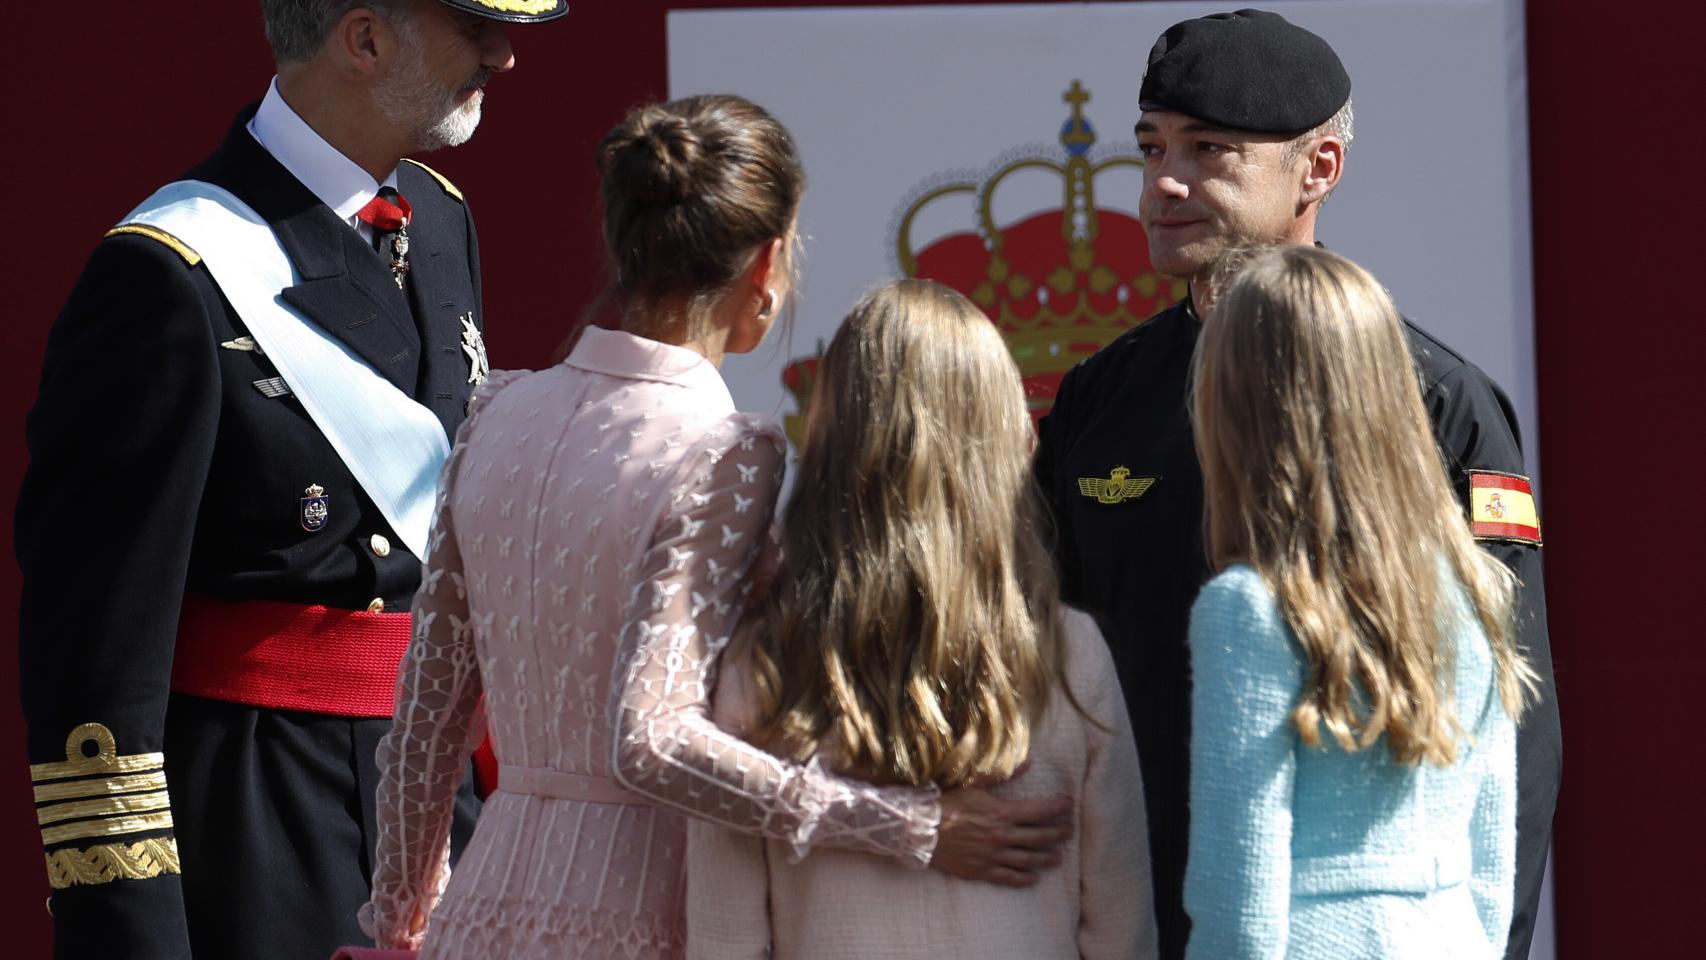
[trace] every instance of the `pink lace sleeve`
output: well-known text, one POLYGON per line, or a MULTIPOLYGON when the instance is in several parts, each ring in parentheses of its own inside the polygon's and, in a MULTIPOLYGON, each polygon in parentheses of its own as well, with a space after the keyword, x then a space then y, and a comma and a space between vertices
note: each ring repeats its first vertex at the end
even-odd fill
POLYGON ((484 734, 480 676, 459 551, 450 506, 455 474, 478 407, 520 373, 506 372, 491 374, 469 401, 469 416, 443 469, 434 526, 419 588, 412 607, 413 636, 399 674, 392 727, 378 745, 377 761, 381 776, 376 792, 378 835, 371 901, 359 911, 360 926, 382 948, 419 948, 428 918, 448 882, 448 839, 454 799, 468 768, 469 756, 484 734))
POLYGON ((612 773, 626 788, 694 816, 786 843, 797 861, 814 845, 825 844, 889 856, 920 868, 929 865, 940 813, 936 788, 883 788, 833 775, 816 761, 806 766, 784 762, 718 728, 707 713, 714 662, 741 614, 749 586, 746 576, 769 526, 783 472, 785 444, 775 427, 760 428, 737 417, 687 461, 685 480, 659 520, 641 568, 630 616, 622 634, 611 695, 612 773))

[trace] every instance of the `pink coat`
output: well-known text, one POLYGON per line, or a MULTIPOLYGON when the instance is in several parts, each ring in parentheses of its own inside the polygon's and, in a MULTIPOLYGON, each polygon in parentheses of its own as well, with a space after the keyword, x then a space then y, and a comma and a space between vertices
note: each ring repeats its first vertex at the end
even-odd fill
POLYGON ((866 850, 921 866, 929 861, 939 815, 934 789, 878 789, 778 760, 719 730, 708 716, 707 692, 715 659, 743 610, 746 573, 770 528, 786 446, 772 419, 738 414, 718 371, 696 352, 623 333, 589 328, 566 362, 533 374, 494 374, 477 392, 446 467, 437 520, 414 613, 415 635, 400 675, 394 726, 380 746, 379 837, 373 895, 362 921, 381 947, 422 945, 422 958, 676 958, 686 949, 683 913, 686 816, 702 817, 780 841, 797 854, 819 843, 866 850), (452 877, 444 866, 452 798, 481 732, 481 702, 500 766, 499 782, 452 877), (425 941, 410 928, 430 914, 425 941))

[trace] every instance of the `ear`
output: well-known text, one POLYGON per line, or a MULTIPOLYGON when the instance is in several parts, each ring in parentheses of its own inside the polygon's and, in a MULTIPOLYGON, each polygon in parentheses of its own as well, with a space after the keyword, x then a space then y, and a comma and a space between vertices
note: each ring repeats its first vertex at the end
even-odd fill
POLYGON ((1328 135, 1320 138, 1304 157, 1307 165, 1303 172, 1298 206, 1305 207, 1323 201, 1336 187, 1342 175, 1345 159, 1345 145, 1337 136, 1328 135))
POLYGON ((776 238, 762 244, 730 293, 728 302, 733 311, 728 315, 731 326, 723 348, 730 353, 746 352, 756 348, 762 342, 783 306, 782 301, 787 297, 785 238, 776 238), (770 300, 770 309, 765 311, 766 300, 770 300))
MULTIPOLYGON (((778 237, 761 246, 746 271, 746 288, 753 297, 762 299, 767 291, 786 281, 785 239, 778 237)), ((777 296, 782 297, 787 291, 778 289, 777 296)))
POLYGON ((333 28, 321 53, 328 56, 342 68, 366 75, 378 74, 381 63, 389 59, 399 46, 398 38, 390 25, 366 8, 358 7, 346 13, 333 28))

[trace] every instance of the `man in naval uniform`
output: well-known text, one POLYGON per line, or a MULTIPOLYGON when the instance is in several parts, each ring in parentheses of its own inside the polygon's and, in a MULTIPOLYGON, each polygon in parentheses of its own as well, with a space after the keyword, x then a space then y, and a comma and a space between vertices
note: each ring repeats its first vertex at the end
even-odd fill
MULTIPOLYGON (((1069 372, 1041 429, 1035 472, 1056 517, 1063 597, 1096 613, 1112 647, 1139 746, 1147 803, 1163 957, 1182 957, 1190 928, 1182 903, 1188 836, 1190 684, 1186 638, 1190 606, 1208 574, 1203 537, 1203 492, 1188 411, 1189 374, 1212 266, 1236 242, 1313 243, 1319 207, 1339 181, 1352 132, 1349 78, 1330 45, 1275 14, 1248 10, 1180 22, 1155 43, 1141 87, 1137 139, 1146 164, 1140 210, 1155 268, 1190 281, 1190 296, 1116 340, 1069 372), (1090 489, 1130 474, 1124 498, 1087 496, 1090 489)), ((1441 455, 1478 539, 1520 578, 1518 640, 1544 685, 1519 734, 1518 869, 1509 957, 1526 957, 1538 901, 1560 774, 1561 748, 1542 589, 1539 524, 1520 447, 1515 411, 1499 386, 1456 352, 1414 325, 1406 327, 1441 455)))
POLYGON ((562 0, 262 0, 266 29, 279 69, 262 102, 241 112, 217 152, 129 215, 97 245, 49 338, 38 400, 26 427, 31 459, 16 514, 16 548, 24 576, 20 632, 22 688, 35 793, 51 884, 57 957, 314 959, 362 938, 355 912, 367 899, 374 837, 375 746, 389 725, 395 673, 409 636, 408 618, 436 473, 473 385, 486 371, 474 225, 457 187, 404 155, 462 143, 474 132, 486 81, 514 65, 503 22, 549 20, 567 11, 562 0))

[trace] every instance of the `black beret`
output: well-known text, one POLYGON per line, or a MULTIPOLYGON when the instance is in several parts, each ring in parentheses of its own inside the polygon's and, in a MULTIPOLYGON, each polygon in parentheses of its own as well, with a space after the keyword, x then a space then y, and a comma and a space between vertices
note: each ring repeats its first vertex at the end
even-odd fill
POLYGON ((1323 39, 1271 12, 1247 9, 1184 21, 1167 29, 1152 47, 1140 92, 1140 109, 1178 112, 1227 129, 1266 133, 1300 133, 1314 128, 1334 115, 1350 99, 1351 81, 1336 53, 1323 39))

